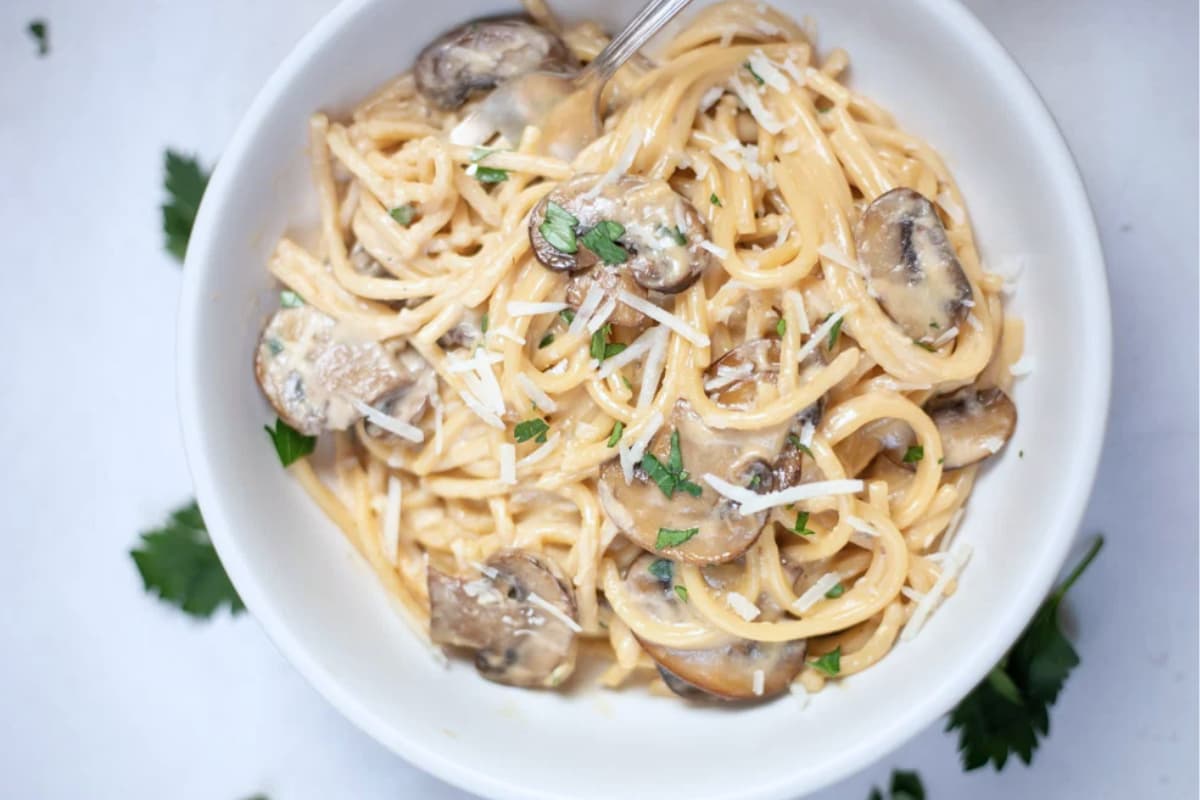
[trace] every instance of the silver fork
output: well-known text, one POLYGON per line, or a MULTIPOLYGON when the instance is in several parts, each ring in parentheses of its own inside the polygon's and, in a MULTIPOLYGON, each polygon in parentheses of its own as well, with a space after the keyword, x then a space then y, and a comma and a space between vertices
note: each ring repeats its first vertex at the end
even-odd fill
POLYGON ((493 90, 476 108, 451 131, 450 141, 464 145, 482 145, 498 132, 512 147, 518 144, 527 126, 537 126, 541 132, 538 150, 569 161, 602 132, 599 103, 602 91, 617 70, 692 0, 651 0, 586 68, 574 75, 546 72, 535 72, 514 78, 493 90))

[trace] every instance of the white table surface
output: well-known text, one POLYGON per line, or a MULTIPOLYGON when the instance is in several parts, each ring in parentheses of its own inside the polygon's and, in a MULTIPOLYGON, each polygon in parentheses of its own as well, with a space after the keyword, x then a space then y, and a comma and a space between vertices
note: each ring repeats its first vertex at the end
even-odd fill
MULTIPOLYGON (((285 662, 250 616, 197 623, 146 596, 127 553, 137 535, 191 495, 175 412, 174 329, 179 267, 162 251, 158 208, 164 147, 196 151, 211 164, 266 75, 333 0, 94 0, 3 0, 0 17, 0 364, 9 371, 0 378, 0 532, 0 797, 235 800, 262 791, 275 800, 311 798, 466 798, 390 754, 342 718, 285 662), (24 27, 36 16, 49 19, 52 53, 38 60, 24 27)), ((1197 798, 1197 8, 1195 0, 969 1, 1030 74, 1063 127, 1088 183, 1106 251, 1115 322, 1114 396, 1104 458, 1082 531, 1106 531, 1109 547, 1070 598, 1072 627, 1083 660, 1053 712, 1052 733, 1030 767, 962 773, 952 738, 935 725, 897 752, 817 797, 858 800, 894 766, 920 769, 933 798, 1197 798)))

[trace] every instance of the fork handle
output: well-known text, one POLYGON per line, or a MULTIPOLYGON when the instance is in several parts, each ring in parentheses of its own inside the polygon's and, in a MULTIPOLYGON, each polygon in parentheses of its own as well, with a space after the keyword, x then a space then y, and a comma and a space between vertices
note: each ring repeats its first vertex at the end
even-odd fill
POLYGON ((650 0, 637 16, 619 33, 610 42, 588 67, 593 76, 599 78, 601 84, 606 83, 623 64, 638 51, 664 26, 692 1, 690 0, 650 0))

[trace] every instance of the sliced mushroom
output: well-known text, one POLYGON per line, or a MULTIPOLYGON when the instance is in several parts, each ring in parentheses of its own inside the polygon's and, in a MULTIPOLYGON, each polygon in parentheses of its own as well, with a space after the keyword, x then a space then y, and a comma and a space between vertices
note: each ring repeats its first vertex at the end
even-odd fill
POLYGON ((908 188, 897 188, 878 197, 867 206, 854 231, 860 260, 868 269, 870 285, 882 308, 912 340, 930 343, 963 320, 972 302, 972 290, 933 204, 922 195, 908 188))
MULTIPOLYGON (((941 440, 943 452, 943 468, 948 470, 961 468, 982 461, 1002 449, 1015 430, 1017 415, 1015 405, 1001 389, 994 387, 981 389, 973 384, 948 395, 935 397, 926 402, 924 408, 936 426, 941 440)), ((894 423, 880 429, 881 441, 889 458, 896 463, 914 469, 916 463, 904 462, 904 456, 914 441, 911 429, 901 423, 894 423)))
POLYGON ((584 236, 601 222, 616 222, 624 229, 616 239, 629 255, 624 262, 608 266, 628 273, 642 289, 670 294, 683 291, 695 282, 712 261, 712 255, 701 246, 708 238, 706 226, 696 209, 665 182, 625 174, 612 182, 601 175, 585 173, 562 183, 536 206, 530 216, 529 233, 533 251, 540 262, 551 270, 577 272, 594 268, 603 259, 584 243, 584 236), (574 250, 568 242, 547 240, 542 230, 550 203, 554 203, 576 219, 570 227, 575 239, 574 250))
POLYGON ((482 329, 482 313, 468 308, 458 322, 438 339, 437 343, 444 349, 473 349, 483 338, 484 333, 482 329))
MULTIPOLYGON (((756 404, 760 387, 776 384, 781 354, 780 340, 772 338, 751 340, 730 350, 710 365, 705 374, 705 386, 713 400, 724 407, 749 410, 756 404)), ((799 443, 805 427, 819 425, 825 407, 826 397, 822 396, 795 416, 789 428, 784 446, 773 466, 775 491, 819 479, 820 473, 811 455, 799 443)), ((800 383, 804 382, 807 376, 823 367, 825 362, 819 347, 801 364, 800 383)))
POLYGON ((308 305, 280 309, 271 317, 262 334, 255 361, 256 376, 264 394, 286 424, 307 435, 316 435, 323 430, 344 430, 363 416, 353 401, 370 404, 406 385, 412 378, 379 342, 359 338, 325 314, 308 305))
POLYGON ((549 604, 564 617, 574 620, 577 614, 575 598, 570 585, 553 563, 526 551, 512 549, 500 551, 487 560, 482 577, 468 579, 449 576, 431 567, 426 571, 430 603, 430 636, 435 643, 475 650, 475 666, 483 677, 499 683, 524 687, 553 687, 562 683, 574 669, 576 650, 575 632, 556 614, 547 610, 549 604))
MULTIPOLYGON (((438 375, 428 362, 415 350, 407 348, 396 357, 397 365, 405 376, 405 380, 390 393, 373 404, 378 409, 389 416, 406 423, 415 424, 430 405, 438 390, 438 375)), ((394 435, 368 422, 365 427, 367 433, 372 436, 383 437, 394 437, 394 435)))
POLYGON ((459 108, 475 91, 487 91, 508 80, 535 71, 572 72, 577 68, 568 48, 560 38, 550 31, 522 18, 496 18, 472 21, 447 32, 426 46, 415 61, 414 74, 419 91, 429 100, 446 109, 459 108))
POLYGON ((774 485, 772 465, 781 450, 788 427, 785 423, 754 431, 709 428, 685 400, 678 400, 667 423, 654 437, 646 451, 665 466, 669 466, 672 434, 678 432, 683 469, 681 477, 691 481, 700 489, 696 496, 678 487, 669 496, 644 468, 645 458, 633 471, 633 480, 627 484, 620 464, 614 459, 600 469, 599 497, 607 517, 633 541, 646 550, 692 563, 713 564, 734 560, 755 542, 767 521, 767 511, 743 516, 735 504, 711 488, 701 477, 708 472, 736 485, 749 486, 761 493, 771 491, 774 485), (694 528, 697 532, 679 545, 658 547, 661 530, 688 531, 694 528))
MULTIPOLYGON (((767 699, 784 691, 804 666, 805 639, 776 643, 761 642, 729 636, 720 644, 698 650, 663 646, 638 636, 642 648, 656 663, 665 683, 674 693, 689 699, 712 698, 738 701, 767 699), (756 692, 756 673, 761 673, 761 685, 756 692)), ((675 592, 674 563, 648 554, 642 556, 630 566, 625 576, 625 585, 630 595, 646 614, 662 622, 702 622, 688 604, 675 592)))
POLYGON ((621 289, 641 298, 647 298, 647 292, 638 285, 628 271, 600 264, 586 271, 572 276, 566 286, 565 301, 577 309, 581 305, 592 286, 598 286, 603 293, 605 299, 613 299, 616 303, 614 310, 608 319, 613 325, 632 328, 643 328, 649 321, 647 317, 639 311, 617 300, 617 294, 621 289))

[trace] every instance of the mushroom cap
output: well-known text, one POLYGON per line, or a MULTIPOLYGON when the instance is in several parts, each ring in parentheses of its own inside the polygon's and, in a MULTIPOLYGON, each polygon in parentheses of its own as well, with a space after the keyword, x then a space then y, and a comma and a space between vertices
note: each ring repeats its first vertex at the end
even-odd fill
POLYGON ((709 428, 684 399, 677 401, 667 424, 655 435, 646 451, 664 465, 669 464, 672 432, 677 432, 684 469, 701 490, 697 497, 677 488, 669 498, 641 465, 635 467, 633 481, 627 485, 620 465, 615 459, 601 467, 598 494, 606 515, 629 538, 648 551, 692 563, 713 564, 736 559, 754 543, 767 521, 767 511, 741 515, 737 505, 703 482, 701 476, 708 472, 737 485, 754 485, 759 492, 771 491, 773 484, 771 466, 782 446, 787 428, 785 424, 754 431, 709 428), (661 529, 685 530, 696 528, 698 532, 680 545, 660 548, 656 547, 661 529))
POLYGON ((262 333, 255 357, 255 373, 262 391, 281 419, 298 431, 307 435, 317 435, 323 430, 344 430, 363 415, 354 407, 353 399, 369 404, 406 386, 413 378, 379 342, 358 338, 338 325, 334 319, 310 306, 280 309, 270 318, 262 333))
POLYGON ((475 650, 475 667, 486 679, 509 685, 534 688, 557 686, 571 674, 575 664, 576 644, 573 630, 554 614, 548 613, 543 604, 550 604, 573 621, 577 615, 575 597, 568 581, 551 561, 517 548, 499 551, 486 561, 484 575, 472 580, 449 576, 430 566, 426 571, 430 603, 430 636, 435 643, 475 650))
POLYGON ((681 292, 693 284, 713 261, 713 256, 700 245, 708 239, 707 228, 695 207, 663 181, 628 175, 609 181, 601 174, 582 174, 560 184, 535 207, 529 218, 529 235, 534 254, 543 265, 552 270, 577 272, 595 267, 600 258, 583 244, 583 235, 602 221, 616 222, 625 228, 618 241, 629 251, 628 260, 618 265, 608 265, 629 273, 642 289, 670 294, 681 292), (550 202, 554 203, 575 218, 576 248, 575 252, 564 252, 547 240, 542 232, 550 202))
MULTIPOLYGON (((953 393, 932 398, 925 403, 924 408, 938 430, 943 450, 943 470, 953 470, 980 462, 1001 450, 1015 430, 1017 415, 1015 403, 998 387, 980 388, 973 384, 953 393)), ((911 428, 897 421, 894 425, 881 426, 879 435, 887 456, 894 462, 909 469, 915 469, 915 464, 904 462, 903 458, 913 440, 911 428)))
POLYGON ((914 341, 932 341, 964 319, 973 297, 972 290, 933 204, 921 194, 908 188, 897 188, 880 195, 867 206, 855 228, 855 237, 860 261, 868 269, 870 286, 884 312, 914 341))
MULTIPOLYGON (((379 399, 374 405, 385 414, 405 423, 415 424, 431 404, 432 399, 438 390, 438 376, 430 364, 415 349, 407 348, 395 358, 398 368, 405 374, 405 380, 387 395, 379 399)), ((398 439, 395 435, 369 422, 365 425, 367 433, 373 436, 398 439)))
MULTIPOLYGON (((805 640, 772 643, 749 640, 733 636, 714 646, 692 649, 662 646, 639 636, 638 640, 644 650, 656 663, 665 683, 677 694, 689 699, 762 700, 783 692, 804 666, 805 640), (761 694, 754 691, 755 674, 760 670, 764 674, 761 694)), ((686 621, 704 623, 674 591, 673 573, 675 566, 671 561, 669 570, 660 563, 664 561, 646 553, 637 559, 627 570, 624 580, 629 595, 647 615, 664 622, 686 621), (658 567, 653 571, 650 566, 657 563, 658 567)))
POLYGON ((475 20, 450 30, 426 46, 418 56, 414 68, 414 75, 418 89, 428 99, 443 108, 454 109, 462 105, 473 92, 489 90, 510 79, 535 71, 573 72, 577 66, 569 50, 560 38, 551 31, 522 18, 509 17, 475 20))
MULTIPOLYGON (((780 339, 764 338, 748 341, 731 349, 710 365, 705 373, 705 385, 714 388, 709 391, 715 402, 725 407, 745 410, 756 406, 760 387, 775 384, 778 377, 781 354, 780 339)), ((774 491, 820 479, 820 471, 811 455, 795 445, 792 437, 799 437, 806 425, 818 426, 823 415, 826 399, 822 396, 794 417, 789 428, 785 445, 773 465, 774 491)), ((801 364, 800 383, 824 366, 825 361, 820 348, 816 348, 801 364)))

